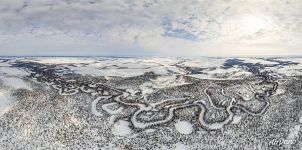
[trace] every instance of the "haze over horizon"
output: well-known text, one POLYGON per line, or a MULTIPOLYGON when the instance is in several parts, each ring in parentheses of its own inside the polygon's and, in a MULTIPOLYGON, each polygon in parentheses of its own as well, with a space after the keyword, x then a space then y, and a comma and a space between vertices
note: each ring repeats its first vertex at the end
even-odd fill
POLYGON ((127 0, 42 0, 13 0, 7 1, 1 0, 0 5, 0 56, 280 56, 284 55, 295 56, 302 56, 302 1, 298 0, 183 0, 146 0, 142 1, 136 0, 131 1, 127 0))

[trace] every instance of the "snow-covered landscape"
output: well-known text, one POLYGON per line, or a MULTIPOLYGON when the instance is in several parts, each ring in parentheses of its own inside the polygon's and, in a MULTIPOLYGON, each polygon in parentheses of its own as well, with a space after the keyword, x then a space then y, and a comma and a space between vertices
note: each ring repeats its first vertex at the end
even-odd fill
POLYGON ((0 149, 128 149, 242 149, 246 148, 255 149, 281 148, 288 149, 302 149, 301 141, 302 109, 301 93, 302 81, 302 58, 296 57, 291 58, 273 57, 252 58, 212 57, 187 58, 183 57, 0 57, 0 149))

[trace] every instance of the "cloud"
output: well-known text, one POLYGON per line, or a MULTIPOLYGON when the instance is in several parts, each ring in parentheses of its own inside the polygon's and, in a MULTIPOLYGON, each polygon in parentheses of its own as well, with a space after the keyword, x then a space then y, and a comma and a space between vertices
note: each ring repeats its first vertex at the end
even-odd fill
POLYGON ((131 1, 125 0, 32 0, 11 0, 9 1, 0 1, 0 54, 5 55, 101 55, 175 55, 181 56, 186 55, 237 55, 244 54, 248 55, 261 54, 302 54, 302 0, 289 0, 285 1, 277 0, 203 0, 159 0, 135 0, 131 1))

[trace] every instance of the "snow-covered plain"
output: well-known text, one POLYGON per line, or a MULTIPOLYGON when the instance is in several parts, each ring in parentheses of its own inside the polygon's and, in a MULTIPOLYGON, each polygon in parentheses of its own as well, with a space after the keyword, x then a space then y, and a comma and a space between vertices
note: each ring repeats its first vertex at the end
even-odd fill
MULTIPOLYGON (((228 69, 224 67, 226 60, 235 59, 233 58, 221 58, 211 57, 189 58, 176 58, 172 57, 168 58, 158 57, 132 58, 121 58, 99 57, 40 57, 36 58, 30 58, 22 59, 22 61, 29 61, 48 65, 51 64, 60 65, 68 68, 74 72, 82 75, 105 76, 134 77, 133 76, 142 75, 147 72, 152 72, 159 75, 182 74, 192 75, 194 77, 203 79, 210 78, 220 78, 225 78, 224 74, 228 78, 238 78, 251 75, 251 73, 243 69, 242 66, 236 64, 228 69), (193 73, 188 72, 184 67, 189 67, 197 69, 197 71, 193 73)), ((284 74, 288 76, 294 76, 301 73, 302 63, 302 58, 275 58, 271 59, 263 58, 235 58, 245 63, 267 65, 267 69, 272 70, 280 74, 284 74), (297 64, 282 65, 277 61, 289 61, 297 64)))
MULTIPOLYGON (((109 57, 0 57, 0 149, 182 149, 243 149, 247 147, 254 149, 276 149, 281 147, 269 147, 269 142, 277 138, 299 141, 301 137, 302 116, 297 114, 302 114, 300 90, 302 86, 302 58, 221 58, 211 57, 189 58, 165 57, 131 57, 127 58, 109 57)), ((296 144, 282 145, 281 148, 298 149, 302 146, 296 144)))

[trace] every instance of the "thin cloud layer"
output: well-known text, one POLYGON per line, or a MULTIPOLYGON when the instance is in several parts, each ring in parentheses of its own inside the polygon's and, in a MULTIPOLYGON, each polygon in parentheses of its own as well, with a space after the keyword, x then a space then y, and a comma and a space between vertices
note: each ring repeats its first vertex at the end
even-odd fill
POLYGON ((302 1, 298 0, 188 0, 132 0, 51 0, 13 0, 7 1, 1 0, 0 5, 0 55, 165 55, 188 56, 211 55, 215 56, 234 55, 296 55, 302 53, 302 1))

